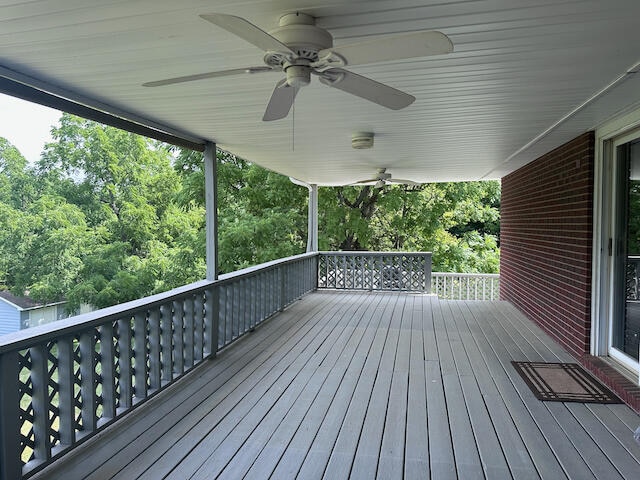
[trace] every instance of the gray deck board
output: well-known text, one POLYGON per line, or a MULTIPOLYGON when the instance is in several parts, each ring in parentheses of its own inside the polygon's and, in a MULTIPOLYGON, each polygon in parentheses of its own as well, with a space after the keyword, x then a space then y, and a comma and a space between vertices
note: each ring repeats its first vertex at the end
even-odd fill
POLYGON ((640 449, 631 436, 640 423, 640 417, 623 405, 593 405, 538 402, 512 367, 510 360, 573 361, 568 354, 507 302, 439 301, 434 297, 416 294, 324 291, 309 295, 219 354, 127 416, 32 478, 41 479, 208 479, 212 478, 287 479, 353 478, 408 479, 538 479, 640 479, 640 449))
POLYGON ((502 355, 501 361, 516 389, 547 441, 566 473, 570 477, 585 479, 595 478, 585 461, 573 444, 571 438, 566 434, 561 426, 551 413, 545 403, 538 401, 518 374, 508 365, 510 360, 551 361, 558 361, 552 357, 540 358, 540 351, 535 349, 532 344, 526 340, 524 335, 528 333, 528 329, 509 329, 507 324, 502 322, 501 315, 495 315, 496 321, 489 325, 496 337, 493 344, 497 346, 499 339, 501 339, 511 358, 502 355))
MULTIPOLYGON (((424 317, 421 298, 414 296, 411 311, 411 330, 408 372, 407 412, 406 425, 427 425, 427 417, 426 376, 424 358, 424 339, 423 335, 424 317)), ((430 476, 429 467, 429 449, 427 428, 405 428, 405 448, 404 477, 408 479, 420 479, 429 480, 430 476)))

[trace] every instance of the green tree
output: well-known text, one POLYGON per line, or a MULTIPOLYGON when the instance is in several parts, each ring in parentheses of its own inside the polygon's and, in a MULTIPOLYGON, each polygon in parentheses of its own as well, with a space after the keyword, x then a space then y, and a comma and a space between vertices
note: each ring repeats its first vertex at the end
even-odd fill
POLYGON ((498 182, 465 182, 428 184, 417 186, 395 185, 377 189, 369 186, 328 188, 321 189, 320 202, 320 244, 322 249, 392 251, 433 251, 433 269, 443 271, 478 272, 497 272, 499 267, 499 199, 500 191, 498 182))
MULTIPOLYGON (((64 113, 35 169, 29 166, 23 156, 4 138, 0 142, 0 286, 42 300, 68 299, 72 308, 84 302, 102 307, 156 293, 205 277, 205 221, 203 157, 200 153, 178 149, 64 113)), ((319 248, 329 250, 386 250, 433 251, 434 270, 495 272, 498 268, 499 185, 496 181, 405 186, 320 188, 319 248)), ((286 178, 223 151, 218 151, 219 253, 222 273, 305 251, 307 232, 307 190, 286 178)))
POLYGON ((4 203, 18 209, 26 208, 31 201, 37 196, 37 182, 26 160, 18 150, 17 148, 4 138, 0 137, 0 202, 4 203))
MULTIPOLYGON (((183 208, 179 202, 182 187, 181 180, 173 165, 171 152, 166 146, 139 136, 64 113, 58 126, 52 130, 54 141, 47 145, 38 165, 38 173, 49 192, 54 192, 83 213, 92 240, 85 239, 82 263, 77 273, 77 281, 65 292, 73 308, 83 301, 102 307, 152 294, 203 278, 205 269, 204 258, 200 244, 204 218, 204 210, 183 208)), ((30 286, 31 291, 36 293, 45 289, 34 289, 35 284, 30 286)))
MULTIPOLYGON (((286 177, 245 161, 220 149, 217 153, 217 171, 219 230, 219 256, 221 273, 229 272, 268 261, 304 252, 306 247, 307 213, 307 190, 293 183, 286 177)), ((204 178, 202 154, 182 150, 177 156, 176 167, 182 178, 181 204, 185 206, 204 206, 204 178)))

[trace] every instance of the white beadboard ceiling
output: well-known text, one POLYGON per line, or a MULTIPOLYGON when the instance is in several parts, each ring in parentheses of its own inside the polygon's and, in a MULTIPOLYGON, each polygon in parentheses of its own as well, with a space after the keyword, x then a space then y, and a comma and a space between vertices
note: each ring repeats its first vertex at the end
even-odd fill
POLYGON ((640 61, 640 0, 432 0, 339 1, 335 0, 228 0, 224 1, 168 0, 34 0, 28 1, 0 0, 0 65, 133 114, 216 142, 218 146, 263 166, 310 183, 325 185, 345 184, 372 177, 380 167, 386 167, 395 177, 424 182, 498 178, 621 112, 640 105, 640 74, 630 74, 583 108, 584 103, 640 61), (317 78, 297 96, 294 113, 282 121, 262 122, 264 109, 280 73, 225 77, 155 88, 141 87, 143 82, 210 71, 261 65, 264 52, 198 17, 213 12, 242 16, 267 31, 275 28, 281 15, 295 10, 316 16, 318 25, 332 32, 335 46, 376 36, 435 29, 447 34, 455 44, 453 54, 351 67, 353 71, 412 94, 418 99, 407 108, 395 112, 318 83, 317 78), (375 148, 358 151, 351 148, 351 133, 358 131, 375 132, 375 148))

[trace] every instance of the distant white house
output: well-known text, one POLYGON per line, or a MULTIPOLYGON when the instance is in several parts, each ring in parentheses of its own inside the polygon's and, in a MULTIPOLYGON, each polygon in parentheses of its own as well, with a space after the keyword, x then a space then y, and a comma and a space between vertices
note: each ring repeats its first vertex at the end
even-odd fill
POLYGON ((10 333, 23 329, 48 323, 65 318, 69 316, 65 310, 65 306, 66 302, 60 302, 45 304, 39 303, 28 297, 19 297, 14 295, 7 291, 0 291, 0 335, 4 335, 10 333))

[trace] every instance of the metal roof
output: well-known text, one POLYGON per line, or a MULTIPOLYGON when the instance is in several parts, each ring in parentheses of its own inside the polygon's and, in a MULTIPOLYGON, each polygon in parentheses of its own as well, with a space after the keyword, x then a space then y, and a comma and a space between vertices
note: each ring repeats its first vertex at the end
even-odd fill
POLYGON ((535 0, 483 0, 275 1, 155 0, 87 2, 80 0, 2 2, 0 18, 0 76, 43 86, 75 100, 193 139, 214 141, 221 147, 258 164, 309 183, 328 185, 344 184, 373 177, 379 167, 387 167, 394 177, 426 182, 498 178, 619 113, 640 105, 640 76, 632 72, 640 60, 640 4, 637 0, 581 1, 535 0), (144 88, 142 83, 165 78, 262 64, 263 51, 198 16, 214 12, 240 16, 267 31, 275 28, 281 15, 295 10, 309 14, 333 35, 335 46, 380 36, 431 29, 446 33, 454 43, 453 54, 348 67, 353 71, 414 95, 417 101, 403 110, 390 110, 321 84, 315 79, 300 91, 292 114, 282 121, 262 122, 263 112, 276 82, 283 76, 276 73, 215 78, 155 88, 144 88), (359 131, 375 132, 375 144, 372 150, 352 150, 351 133, 359 131))

